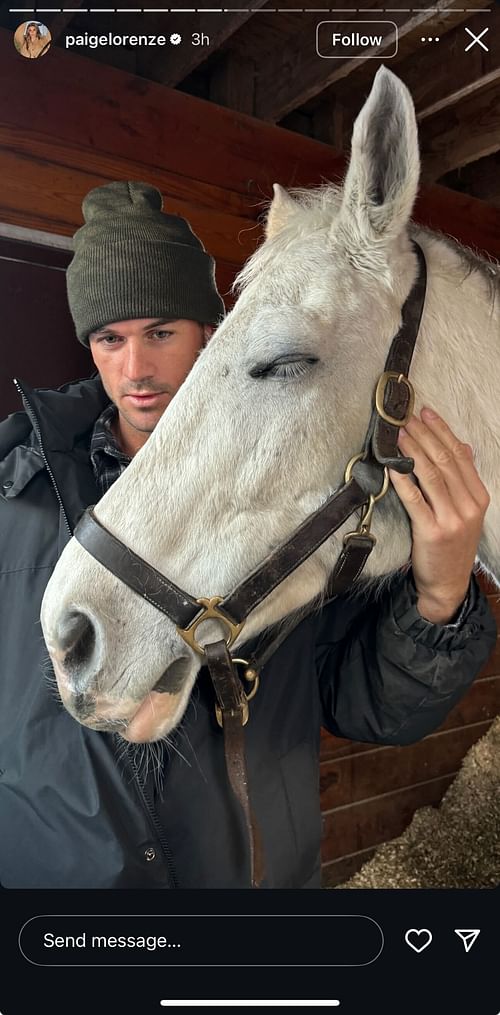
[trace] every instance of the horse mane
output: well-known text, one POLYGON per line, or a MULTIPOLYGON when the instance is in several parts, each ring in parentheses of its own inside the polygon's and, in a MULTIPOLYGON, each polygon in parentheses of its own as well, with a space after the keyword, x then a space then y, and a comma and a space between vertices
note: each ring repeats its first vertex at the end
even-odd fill
POLYGON ((409 235, 416 240, 420 237, 424 236, 431 240, 443 243, 457 255, 466 272, 464 280, 474 273, 479 273, 486 283, 493 302, 500 291, 500 262, 492 256, 486 253, 482 253, 471 247, 463 245, 455 238, 445 233, 411 222, 409 228, 409 235))

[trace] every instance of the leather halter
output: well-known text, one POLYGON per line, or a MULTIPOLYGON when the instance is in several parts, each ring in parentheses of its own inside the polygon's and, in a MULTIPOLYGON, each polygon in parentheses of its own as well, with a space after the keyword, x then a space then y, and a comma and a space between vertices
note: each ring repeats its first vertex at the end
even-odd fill
POLYGON ((242 730, 248 719, 248 702, 257 690, 259 670, 305 614, 301 610, 289 625, 268 629, 259 641, 259 652, 250 660, 232 659, 228 651, 242 631, 247 617, 279 584, 318 549, 356 511, 361 511, 357 528, 344 536, 342 550, 328 582, 327 598, 341 594, 357 580, 376 541, 369 528, 375 503, 384 496, 389 484, 388 467, 407 474, 413 470, 414 460, 400 455, 397 444, 399 428, 408 422, 413 412, 414 394, 408 374, 422 315, 426 289, 426 263, 421 247, 413 241, 418 267, 417 277, 402 310, 402 323, 391 344, 384 370, 377 383, 373 408, 362 451, 351 459, 345 470, 344 483, 244 580, 226 596, 194 599, 140 557, 102 525, 91 507, 87 508, 75 529, 74 536, 89 553, 130 588, 176 623, 178 632, 191 648, 202 656, 210 671, 218 701, 216 708, 217 718, 224 731, 226 762, 230 783, 241 805, 249 838, 252 887, 258 887, 263 877, 262 850, 249 802, 242 730), (198 626, 209 618, 221 622, 226 637, 203 646, 195 638, 198 626), (249 694, 245 692, 235 669, 234 663, 246 666, 243 676, 253 686, 249 694))

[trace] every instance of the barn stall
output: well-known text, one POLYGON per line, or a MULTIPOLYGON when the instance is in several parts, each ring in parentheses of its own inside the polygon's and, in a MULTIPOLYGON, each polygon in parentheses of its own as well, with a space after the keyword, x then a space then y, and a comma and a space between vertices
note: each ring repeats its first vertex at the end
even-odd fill
MULTIPOLYGON (((93 372, 90 357, 76 340, 66 304, 64 272, 70 256, 70 237, 81 223, 81 200, 91 188, 116 179, 148 180, 163 192, 166 210, 186 217, 216 260, 218 285, 228 308, 231 304, 230 286, 238 270, 261 240, 262 214, 276 181, 285 186, 312 186, 342 177, 352 122, 369 89, 379 61, 370 59, 319 60, 310 44, 320 15, 311 13, 299 13, 282 11, 282 19, 257 1, 251 11, 229 13, 218 20, 207 12, 191 16, 190 27, 211 38, 209 48, 181 47, 164 55, 131 48, 85 50, 85 56, 64 47, 67 32, 144 32, 144 15, 68 12, 42 15, 53 36, 48 57, 29 64, 16 54, 11 35, 21 16, 1 15, 0 44, 4 86, 0 95, 1 117, 0 269, 7 319, 0 397, 3 415, 20 407, 11 378, 18 376, 34 386, 55 386, 93 372)), ((438 3, 432 11, 391 13, 398 29, 399 50, 387 64, 409 85, 415 100, 420 126, 424 181, 414 218, 495 257, 500 257, 500 102, 500 56, 476 46, 466 54, 466 28, 477 35, 485 28, 500 30, 499 10, 453 11, 438 3), (439 44, 422 45, 422 37, 440 39, 439 44)), ((473 686, 439 730, 416 745, 398 748, 352 743, 324 734, 319 777, 322 791, 324 886, 344 884, 380 846, 404 832, 418 808, 439 805, 468 751, 487 731, 500 709, 500 656, 497 648, 473 686)), ((185 14, 169 15, 168 32, 185 32, 185 14)), ((165 30, 165 15, 150 14, 147 32, 165 30)), ((495 590, 482 579, 498 620, 500 616, 495 590)))

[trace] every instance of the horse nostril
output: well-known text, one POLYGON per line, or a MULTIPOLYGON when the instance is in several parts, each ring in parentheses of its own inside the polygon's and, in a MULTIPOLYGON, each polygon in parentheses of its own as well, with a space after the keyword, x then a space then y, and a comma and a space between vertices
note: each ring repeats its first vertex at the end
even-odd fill
POLYGON ((78 667, 88 661, 94 648, 95 642, 95 632, 92 622, 85 614, 75 611, 65 613, 60 619, 57 630, 57 637, 60 649, 66 653, 64 660, 64 666, 66 670, 78 667))

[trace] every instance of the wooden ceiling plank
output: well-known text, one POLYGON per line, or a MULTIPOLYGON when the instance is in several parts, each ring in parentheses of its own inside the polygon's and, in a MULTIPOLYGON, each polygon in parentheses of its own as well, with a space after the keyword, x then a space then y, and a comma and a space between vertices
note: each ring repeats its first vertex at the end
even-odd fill
POLYGON ((496 206, 500 206, 500 151, 490 156, 481 159, 446 175, 439 182, 443 185, 471 195, 496 206))
POLYGON ((47 24, 49 28, 52 38, 52 42, 56 43, 59 38, 65 33, 69 25, 78 13, 83 4, 83 0, 78 0, 80 1, 69 5, 74 9, 70 11, 67 9, 61 13, 56 14, 47 24))
POLYGON ((255 103, 255 88, 256 68, 253 60, 227 52, 212 70, 209 79, 209 98, 211 102, 233 109, 237 109, 242 113, 253 115, 255 103))
POLYGON ((53 167, 63 167, 71 172, 75 169, 95 178, 95 182, 89 181, 88 187, 97 186, 103 183, 121 179, 144 180, 159 188, 165 198, 166 211, 170 208, 169 199, 188 201, 193 205, 216 210, 223 206, 228 213, 243 217, 257 219, 261 211, 261 203, 251 194, 244 195, 226 188, 187 177, 174 172, 117 155, 102 152, 81 144, 74 144, 48 136, 37 130, 27 130, 0 124, 0 152, 30 158, 38 164, 50 163, 53 167))
POLYGON ((177 32, 182 38, 182 43, 165 49, 138 51, 137 69, 139 74, 153 81, 172 87, 177 85, 210 57, 236 32, 252 18, 253 11, 264 7, 268 0, 252 0, 252 10, 242 10, 238 12, 225 13, 222 17, 214 13, 198 13, 195 22, 192 15, 174 14, 168 16, 168 23, 161 21, 162 27, 153 30, 169 35, 177 32), (207 36, 210 40, 209 47, 203 44, 193 45, 190 39, 194 32, 200 37, 207 36))
POLYGON ((487 19, 484 14, 471 18, 465 27, 478 36, 484 27, 489 27, 488 38, 482 38, 488 46, 488 52, 484 51, 480 45, 476 44, 466 51, 471 39, 464 27, 455 30, 444 39, 443 49, 439 48, 431 65, 429 58, 430 50, 426 54, 426 64, 420 68, 420 81, 414 73, 409 73, 403 78, 412 92, 417 110, 417 118, 421 121, 479 91, 500 79, 500 56, 499 47, 491 43, 500 37, 500 8, 496 7, 488 13, 487 19))
MULTIPOLYGON (((0 98, 0 121, 6 129, 24 133, 28 145, 31 134, 25 126, 33 121, 32 112, 36 107, 38 137, 64 148, 86 149, 98 184, 101 164, 104 180, 117 175, 110 166, 113 159, 119 160, 119 178, 128 178, 127 160, 142 179, 164 172, 185 178, 186 202, 190 202, 189 187, 193 180, 247 197, 261 207, 261 202, 272 195, 271 184, 310 187, 342 176, 346 159, 326 145, 141 79, 55 48, 50 60, 41 62, 35 75, 19 75, 18 58, 9 31, 0 30, 0 58, 4 75, 0 98)), ((500 257, 500 209, 441 186, 424 187, 415 214, 416 220, 455 236, 461 241, 500 257)), ((64 187, 65 200, 72 199, 78 212, 82 193, 74 185, 82 166, 77 152, 72 166, 67 166, 64 187)), ((33 152, 34 188, 42 153, 33 152)), ((48 182, 52 195, 52 215, 57 209, 56 188, 48 182)), ((0 146, 0 176, 5 152, 0 146)), ((202 190, 200 200, 209 204, 206 192, 202 190)), ((12 163, 12 181, 17 173, 12 163)))
MULTIPOLYGON (((95 172, 91 174, 73 169, 70 173, 66 168, 46 162, 36 162, 29 156, 22 157, 17 153, 2 151, 2 191, 0 195, 0 220, 4 222, 71 236, 82 223, 81 203, 83 198, 92 188, 108 181, 95 172)), ((243 263, 254 251, 261 237, 261 225, 251 219, 227 213, 224 207, 212 208, 196 205, 189 199, 170 198, 165 203, 169 212, 187 218, 195 232, 215 258, 226 262, 243 263)))
MULTIPOLYGON (((483 14, 471 17, 466 24, 467 29, 478 35, 484 27, 489 27, 488 38, 483 41, 489 45, 487 53, 478 43, 466 52, 466 48, 471 41, 471 36, 467 33, 463 23, 442 37, 439 44, 422 47, 421 52, 414 52, 394 68, 410 90, 420 122, 500 79, 500 52, 498 47, 487 43, 500 36, 500 7, 489 11, 487 17, 483 14)), ((346 127, 350 130, 353 121, 365 98, 365 88, 356 85, 356 76, 350 79, 348 88, 342 83, 336 91, 336 99, 343 99, 346 109, 346 127)))
MULTIPOLYGON (((393 31, 384 41, 383 46, 378 50, 368 51, 361 57, 354 59, 322 59, 317 56, 314 33, 307 43, 303 32, 292 42, 285 45, 272 63, 267 60, 266 65, 259 69, 256 93, 256 116, 276 123, 294 109, 309 102, 331 86, 352 76, 357 86, 363 84, 368 88, 379 60, 394 49, 395 36, 393 31)), ((387 63, 397 71, 398 59, 415 49, 420 42, 421 31, 436 33, 453 28, 458 23, 471 17, 464 9, 452 10, 449 6, 449 0, 436 0, 433 8, 416 12, 396 12, 385 15, 381 18, 395 22, 398 30, 398 55, 393 59, 388 59, 387 63)), ((477 0, 477 7, 487 8, 491 0, 477 0)), ((377 2, 367 5, 367 21, 370 16, 368 7, 378 8, 377 2)), ((318 14, 315 23, 322 19, 318 14)))
POLYGON ((0 123, 15 129, 33 121, 33 108, 37 111, 37 126, 44 124, 43 134, 65 143, 87 147, 90 152, 117 156, 148 168, 163 170, 230 190, 258 201, 272 197, 272 182, 279 181, 285 186, 309 186, 322 178, 333 178, 343 171, 344 159, 330 148, 286 130, 277 132, 273 126, 107 66, 92 63, 88 58, 55 47, 50 60, 37 65, 37 75, 19 75, 18 55, 13 45, 11 33, 0 29, 0 57, 4 84, 0 92, 0 123))
POLYGON ((473 94, 451 109, 447 109, 424 121, 419 134, 423 169, 422 179, 427 182, 435 181, 450 171, 500 150, 500 82, 496 82, 488 88, 478 93, 473 94))

